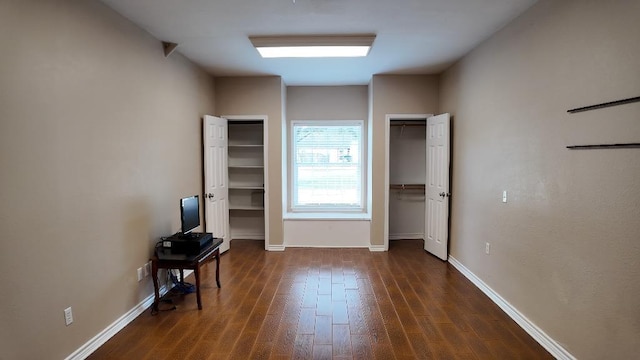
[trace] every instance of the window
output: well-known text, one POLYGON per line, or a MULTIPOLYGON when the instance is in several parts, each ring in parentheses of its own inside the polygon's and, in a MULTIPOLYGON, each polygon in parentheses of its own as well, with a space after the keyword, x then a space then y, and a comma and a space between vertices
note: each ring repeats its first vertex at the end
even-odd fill
POLYGON ((290 210, 294 212, 360 212, 364 211, 363 131, 363 121, 291 121, 291 183, 290 210))

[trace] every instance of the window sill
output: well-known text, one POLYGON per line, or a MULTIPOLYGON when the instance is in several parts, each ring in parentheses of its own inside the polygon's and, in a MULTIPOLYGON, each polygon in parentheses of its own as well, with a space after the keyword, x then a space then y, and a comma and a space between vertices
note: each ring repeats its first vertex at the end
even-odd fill
POLYGON ((312 213, 307 212, 301 213, 296 213, 288 212, 283 215, 283 220, 355 220, 370 221, 371 217, 369 213, 335 213, 331 212, 321 213, 312 213))

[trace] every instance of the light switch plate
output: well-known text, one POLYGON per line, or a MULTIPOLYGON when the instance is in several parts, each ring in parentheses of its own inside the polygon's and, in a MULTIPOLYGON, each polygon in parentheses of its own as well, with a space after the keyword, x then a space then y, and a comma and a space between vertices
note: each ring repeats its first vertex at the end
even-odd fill
POLYGON ((144 277, 148 277, 150 273, 151 263, 149 262, 143 266, 143 269, 144 277))
POLYGON ((65 309, 64 308, 65 323, 68 327, 72 322, 73 324, 73 318, 72 309, 73 308, 69 307, 65 309))

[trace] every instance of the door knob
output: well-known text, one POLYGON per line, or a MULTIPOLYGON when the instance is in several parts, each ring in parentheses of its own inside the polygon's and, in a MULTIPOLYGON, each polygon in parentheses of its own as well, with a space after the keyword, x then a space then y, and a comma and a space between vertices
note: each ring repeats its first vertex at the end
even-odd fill
POLYGON ((209 193, 205 194, 205 197, 210 198, 208 199, 214 198, 214 194, 212 193, 209 193))
POLYGON ((448 193, 443 192, 439 193, 439 197, 440 196, 444 198, 445 197, 450 197, 451 195, 451 193, 448 193))

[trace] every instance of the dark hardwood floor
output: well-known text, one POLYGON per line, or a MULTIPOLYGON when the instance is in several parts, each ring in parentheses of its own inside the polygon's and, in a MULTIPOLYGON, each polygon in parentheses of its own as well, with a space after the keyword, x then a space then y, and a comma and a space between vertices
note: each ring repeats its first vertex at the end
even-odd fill
MULTIPOLYGON (((426 253, 422 248, 422 241, 392 241, 389 253, 372 253, 367 249, 321 249, 289 248, 284 252, 265 252, 263 241, 234 241, 230 251, 221 256, 220 272, 222 289, 215 286, 215 262, 207 263, 202 270, 202 311, 197 309, 195 294, 172 295, 176 310, 163 311, 152 317, 149 309, 92 354, 88 359, 550 359, 554 358, 452 266, 426 253)), ((160 304, 161 309, 169 308, 171 304, 160 304)))

